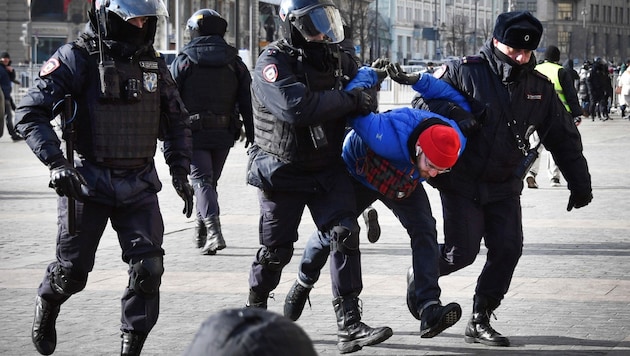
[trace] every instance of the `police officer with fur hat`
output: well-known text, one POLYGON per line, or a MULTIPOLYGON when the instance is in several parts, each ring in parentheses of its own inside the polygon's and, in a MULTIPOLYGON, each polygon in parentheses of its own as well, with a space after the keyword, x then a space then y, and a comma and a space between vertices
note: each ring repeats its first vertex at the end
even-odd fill
POLYGON ((162 246, 164 227, 157 196, 162 187, 154 162, 158 139, 162 140, 165 160, 170 168, 173 186, 184 201, 184 213, 190 218, 194 193, 187 179, 192 151, 192 142, 188 115, 166 64, 152 47, 158 18, 169 15, 161 0, 95 0, 89 13, 90 21, 77 40, 59 48, 42 67, 33 86, 22 100, 17 110, 17 128, 35 154, 50 170, 50 185, 58 194, 58 231, 55 261, 49 264, 37 293, 32 334, 32 341, 39 354, 51 355, 57 347, 56 320, 62 305, 73 295, 84 289, 95 262, 95 253, 108 221, 117 233, 124 263, 128 265, 129 281, 121 298, 121 355, 139 355, 148 335, 158 320, 161 278, 164 271, 162 246), (72 142, 74 147, 65 158, 60 146, 60 142, 50 122, 60 112, 63 116, 64 138, 72 142))
POLYGON ((358 250, 359 230, 357 222, 351 181, 346 172, 341 157, 341 148, 348 118, 376 110, 376 88, 344 91, 344 86, 357 74, 358 66, 351 54, 343 51, 339 44, 344 38, 341 16, 332 0, 283 0, 280 5, 279 16, 283 38, 268 45, 258 58, 253 72, 252 91, 255 143, 248 151, 249 158, 247 183, 258 188, 260 215, 259 239, 261 246, 255 256, 250 270, 248 306, 266 308, 270 293, 279 283, 283 269, 292 258, 304 209, 308 207, 318 229, 331 246, 331 275, 337 326, 338 349, 343 353, 354 352, 365 346, 377 344, 393 335, 390 327, 372 328, 361 321, 361 311, 358 296, 360 292, 360 255, 358 250))
POLYGON ((196 199, 196 225, 194 231, 194 244, 205 255, 213 255, 226 246, 221 228, 217 190, 217 185, 230 150, 236 140, 240 138, 243 124, 246 138, 245 148, 252 143, 254 138, 250 88, 251 76, 246 66, 238 55, 238 50, 223 39, 228 25, 226 21, 217 11, 210 9, 202 9, 195 12, 186 23, 191 39, 182 49, 171 65, 171 72, 177 84, 182 98, 190 115, 193 135, 193 153, 190 176, 196 199))
MULTIPOLYGON (((490 325, 490 317, 494 314, 508 291, 513 274, 523 249, 523 235, 520 197, 523 187, 523 179, 530 162, 527 134, 533 131, 538 133, 544 146, 552 153, 570 189, 567 211, 587 206, 593 199, 589 169, 582 151, 581 137, 571 117, 557 97, 554 87, 547 78, 535 70, 536 60, 533 52, 538 47, 543 31, 542 24, 528 11, 501 13, 497 18, 492 38, 485 43, 479 55, 448 62, 434 74, 486 108, 476 115, 476 123, 470 123, 466 149, 450 172, 429 178, 428 182, 439 189, 444 213, 444 243, 440 245, 440 275, 447 275, 473 263, 479 252, 482 238, 488 250, 485 265, 478 279, 473 299, 472 314, 465 330, 465 342, 477 342, 492 346, 508 346, 511 342, 490 325)), ((432 100, 418 96, 414 100, 414 106, 420 108, 432 105, 432 100)))

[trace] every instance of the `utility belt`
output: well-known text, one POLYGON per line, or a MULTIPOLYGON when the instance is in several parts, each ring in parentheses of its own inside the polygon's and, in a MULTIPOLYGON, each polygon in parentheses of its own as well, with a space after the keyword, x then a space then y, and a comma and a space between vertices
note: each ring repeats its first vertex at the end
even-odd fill
POLYGON ((104 158, 96 161, 97 164, 106 167, 114 169, 125 169, 123 170, 141 168, 152 161, 153 158, 104 158))
POLYGON ((204 113, 198 113, 190 115, 191 125, 191 129, 194 131, 205 129, 228 129, 232 118, 228 115, 218 115, 213 113, 208 112, 204 113))

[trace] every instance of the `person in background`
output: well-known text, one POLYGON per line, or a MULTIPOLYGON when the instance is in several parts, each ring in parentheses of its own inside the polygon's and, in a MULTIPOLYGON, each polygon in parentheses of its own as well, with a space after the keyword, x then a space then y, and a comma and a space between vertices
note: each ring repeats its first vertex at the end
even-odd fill
MULTIPOLYGON (((109 222, 117 234, 123 261, 128 267, 129 279, 121 298, 121 355, 139 355, 148 335, 156 323, 159 315, 161 278, 164 272, 163 247, 164 226, 157 195, 162 186, 158 176, 154 160, 158 139, 164 142, 162 149, 171 174, 173 186, 184 202, 184 214, 190 218, 193 206, 193 190, 187 180, 192 152, 192 141, 188 114, 166 64, 152 46, 159 17, 169 16, 161 0, 131 1, 97 0, 92 2, 88 23, 78 39, 60 47, 42 67, 34 83, 16 110, 17 128, 40 161, 50 169, 50 185, 58 194, 58 229, 55 261, 49 264, 37 292, 31 336, 35 347, 41 355, 52 355, 57 345, 56 319, 64 302, 84 289, 95 263, 96 252, 103 233, 109 222), (63 116, 64 139, 73 141, 73 158, 62 155, 61 143, 50 122, 60 112, 63 116)), ((86 328, 92 322, 86 314, 86 328)))
POLYGON ((587 80, 590 74, 591 70, 591 66, 589 62, 585 61, 579 72, 579 84, 577 93, 580 101, 580 104, 583 110, 589 112, 589 117, 590 115, 589 90, 587 80))
MULTIPOLYGON (((547 77, 553 83, 558 97, 566 109, 572 116, 576 126, 580 124, 582 120, 581 115, 588 117, 589 113, 580 106, 578 97, 575 90, 573 73, 578 74, 572 69, 568 70, 564 67, 559 65, 560 55, 560 51, 557 46, 549 45, 545 51, 543 63, 538 64, 535 69, 547 77)), ((546 154, 547 159, 546 166, 552 187, 559 187, 561 184, 560 180, 561 176, 560 170, 555 163, 551 154, 546 154)), ((527 174, 526 181, 528 188, 536 189, 538 186, 536 179, 540 165, 540 154, 530 168, 527 174)), ((535 131, 529 138, 531 147, 538 145, 540 138, 535 131)))
POLYGON ((246 138, 245 147, 249 146, 254 139, 250 86, 251 76, 246 66, 238 55, 238 50, 224 41, 228 22, 213 9, 202 9, 195 12, 189 19, 186 27, 191 39, 182 49, 171 65, 171 72, 178 86, 182 98, 190 115, 193 135, 193 153, 190 176, 196 199, 196 222, 193 239, 196 247, 205 255, 214 255, 219 250, 224 249, 226 245, 221 228, 217 185, 230 150, 240 137, 243 125, 246 138))
POLYGON ((593 121, 595 121, 595 117, 603 121, 609 120, 610 118, 608 111, 608 102, 612 95, 612 86, 606 62, 600 58, 595 58, 590 74, 587 79, 587 83, 589 91, 589 113, 593 121))
POLYGON ((624 69, 619 76, 617 86, 620 87, 619 94, 619 102, 622 119, 630 118, 630 115, 626 117, 626 110, 630 102, 630 60, 626 60, 626 64, 624 69))
POLYGON ((563 68, 567 71, 573 80, 573 84, 576 94, 579 88, 579 78, 580 80, 579 74, 574 68, 574 63, 573 59, 569 58, 562 63, 563 68))
MULTIPOLYGON (((523 249, 522 213, 520 199, 529 155, 526 134, 532 126, 538 132, 543 144, 553 155, 571 190, 566 211, 587 206, 592 200, 591 176, 582 149, 581 137, 571 117, 557 97, 554 87, 547 78, 535 70, 536 62, 534 51, 538 46, 544 30, 541 22, 526 10, 498 14, 491 39, 487 40, 478 55, 446 62, 434 75, 448 83, 467 97, 469 101, 477 102, 486 109, 475 117, 478 122, 467 136, 466 148, 450 172, 429 178, 427 182, 439 190, 444 218, 444 243, 439 246, 440 276, 448 275, 473 263, 479 254, 482 238, 487 249, 486 262, 477 280, 472 307, 472 313, 464 332, 464 340, 469 343, 481 343, 491 346, 510 346, 510 340, 490 326, 490 318, 500 305, 509 289, 512 278, 523 249)), ((417 96, 413 100, 414 107, 423 108, 431 105, 431 99, 417 96)), ((413 300, 407 305, 415 305, 413 300)))
POLYGON ((341 16, 332 0, 284 0, 280 2, 279 15, 282 38, 268 45, 257 59, 252 82, 252 102, 254 113, 255 143, 248 151, 247 183, 257 188, 260 208, 259 239, 261 246, 257 252, 250 269, 248 306, 266 309, 269 296, 280 282, 282 271, 292 258, 304 209, 308 208, 317 228, 334 247, 331 251, 330 266, 333 295, 333 306, 337 320, 337 347, 341 353, 355 352, 366 346, 378 344, 389 338, 393 333, 390 327, 373 328, 363 323, 359 301, 361 277, 360 255, 358 250, 359 232, 351 180, 345 170, 341 156, 341 150, 347 118, 376 111, 376 88, 364 89, 360 88, 347 92, 342 89, 357 73, 358 65, 353 56, 342 50, 339 45, 344 38, 341 16))
MULTIPOLYGON (((0 101, 0 105, 2 105, 4 114, 1 117, 5 122, 7 130, 13 141, 19 141, 23 139, 15 129, 13 119, 13 113, 16 108, 12 96, 12 89, 13 83, 19 83, 16 79, 16 74, 14 69, 12 68, 10 56, 8 52, 3 52, 0 56, 0 87, 2 91, 4 100, 0 101)), ((4 127, 0 121, 0 137, 2 136, 4 127)))

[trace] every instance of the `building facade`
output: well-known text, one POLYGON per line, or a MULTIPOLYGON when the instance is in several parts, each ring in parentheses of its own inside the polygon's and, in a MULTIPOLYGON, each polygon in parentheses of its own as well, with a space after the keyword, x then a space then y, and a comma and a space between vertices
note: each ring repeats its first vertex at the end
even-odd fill
MULTIPOLYGON (((372 0, 370 16, 376 19, 377 35, 372 37, 373 44, 364 44, 375 48, 366 60, 383 56, 404 64, 416 61, 441 60, 449 57, 476 54, 480 46, 491 36, 495 18, 499 13, 510 10, 529 10, 542 21, 545 31, 539 49, 540 53, 549 45, 556 45, 561 49, 562 57, 581 61, 601 57, 613 63, 620 63, 630 57, 630 0, 372 0)), ((0 7, 0 51, 9 51, 14 63, 43 63, 61 44, 74 40, 87 21, 87 12, 92 3, 88 0, 2 0, 0 7)), ((278 37, 277 6, 281 0, 164 0, 169 10, 170 18, 159 26, 155 47, 159 50, 177 50, 188 40, 184 31, 187 20, 194 11, 201 8, 213 8, 220 12, 229 22, 226 40, 241 50, 246 63, 252 65, 260 49, 268 42, 278 37)), ((345 4, 364 0, 342 0, 345 4)))

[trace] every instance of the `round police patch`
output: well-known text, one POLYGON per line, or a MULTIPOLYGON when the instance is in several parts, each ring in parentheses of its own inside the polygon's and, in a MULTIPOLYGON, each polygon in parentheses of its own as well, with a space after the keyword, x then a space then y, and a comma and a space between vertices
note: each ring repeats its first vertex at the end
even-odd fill
POLYGON ((53 57, 46 61, 41 67, 39 75, 42 77, 47 75, 51 73, 60 67, 60 63, 58 59, 53 57))
POLYGON ((270 83, 275 82, 278 76, 278 70, 275 64, 269 64, 263 68, 262 73, 263 78, 270 83))

